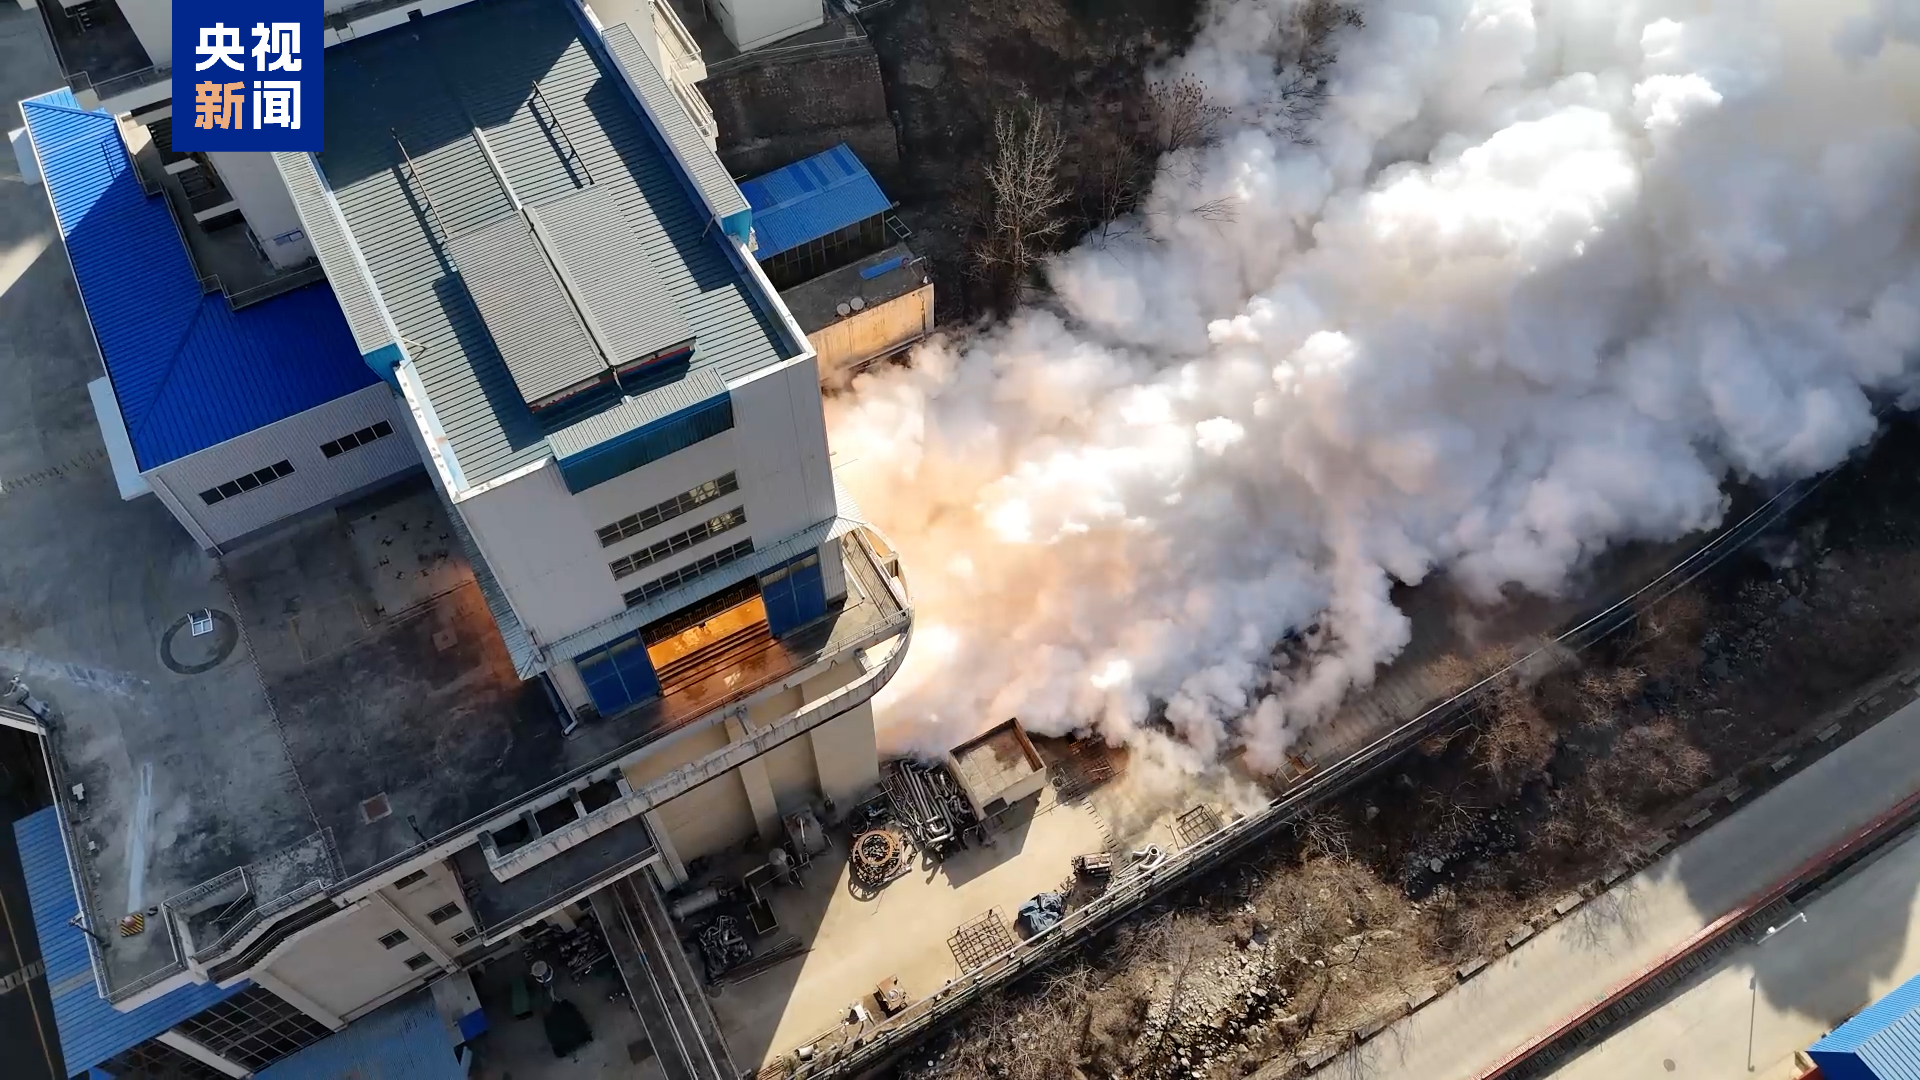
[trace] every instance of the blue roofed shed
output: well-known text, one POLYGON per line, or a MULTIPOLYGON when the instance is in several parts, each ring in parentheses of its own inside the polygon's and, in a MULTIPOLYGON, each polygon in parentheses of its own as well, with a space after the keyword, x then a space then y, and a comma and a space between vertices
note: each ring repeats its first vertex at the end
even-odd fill
POLYGON ((752 209, 757 246, 754 256, 763 261, 885 212, 893 205, 855 154, 844 142, 826 151, 739 184, 752 209))
POLYGON ((1887 994, 1810 1047, 1807 1055, 1817 1064, 1826 1080, 1920 1080, 1920 976, 1916 976, 1887 994))
POLYGON ((363 361, 329 285, 316 283, 235 311, 222 295, 205 293, 163 196, 143 190, 113 116, 81 109, 70 90, 61 90, 22 102, 22 111, 68 254, 139 468, 143 472, 365 388, 377 379, 363 361))
POLYGON ((464 1080, 466 1072, 454 1049, 462 1039, 442 1018, 431 994, 423 990, 382 1007, 338 1032, 255 1073, 256 1080, 464 1080))
POLYGON ((41 949, 64 1062, 69 1076, 80 1076, 116 1055, 150 1039, 251 985, 243 981, 225 990, 209 983, 185 986, 130 1011, 118 1011, 100 996, 93 976, 85 933, 70 922, 80 909, 64 836, 55 808, 49 807, 13 823, 35 929, 41 949))

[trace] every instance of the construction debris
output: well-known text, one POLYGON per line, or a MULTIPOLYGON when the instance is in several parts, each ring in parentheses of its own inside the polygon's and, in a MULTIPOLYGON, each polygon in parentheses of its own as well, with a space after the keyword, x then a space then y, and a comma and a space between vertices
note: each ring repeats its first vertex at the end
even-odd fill
POLYGON ((918 848, 935 859, 942 859, 965 844, 965 833, 978 825, 975 816, 966 797, 943 764, 925 765, 910 761, 898 761, 889 764, 883 772, 883 786, 895 819, 908 830, 918 848))

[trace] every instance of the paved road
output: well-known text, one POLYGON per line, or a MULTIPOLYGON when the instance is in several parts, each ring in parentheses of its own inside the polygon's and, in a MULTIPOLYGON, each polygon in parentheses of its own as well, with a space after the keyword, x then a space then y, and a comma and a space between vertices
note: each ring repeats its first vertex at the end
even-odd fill
MULTIPOLYGON (((1762 892, 1920 787, 1920 702, 1903 709, 1821 759, 1499 961, 1466 983, 1362 1046, 1366 1075, 1387 1080, 1475 1080, 1513 1051, 1594 1004, 1747 899, 1762 892)), ((1666 1075, 1628 1070, 1618 1076, 1666 1075)))
POLYGON ((1920 840, 1917 830, 1827 889, 1804 908, 1804 921, 1782 920, 1773 937, 1732 951, 1660 1006, 1553 1073, 1556 1080, 1617 1080, 1622 1077, 1654 1077, 1670 1072, 1698 1080, 1789 1080, 1796 1075, 1792 1054, 1920 970, 1920 840))

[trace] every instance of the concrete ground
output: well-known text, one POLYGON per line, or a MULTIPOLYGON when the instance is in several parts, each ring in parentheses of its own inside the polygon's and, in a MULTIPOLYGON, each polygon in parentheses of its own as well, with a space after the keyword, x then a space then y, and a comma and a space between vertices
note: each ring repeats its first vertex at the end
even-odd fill
POLYGON ((474 1080, 587 1080, 618 1077, 622 1080, 664 1080, 664 1075, 633 1009, 626 999, 609 1000, 609 994, 621 985, 610 963, 605 963, 577 984, 561 973, 554 982, 557 995, 578 1007, 593 1033, 592 1041, 564 1058, 556 1058, 548 1042, 539 1010, 525 1019, 513 1018, 510 984, 515 976, 525 976, 530 962, 513 953, 474 973, 475 986, 491 1026, 474 1044, 475 1062, 471 1075, 474 1080))
MULTIPOLYGON (((1709 924, 1779 882, 1920 788, 1920 702, 1915 702, 1867 730, 1536 937, 1358 1049, 1360 1062, 1338 1061, 1329 1076, 1358 1064, 1368 1076, 1412 1080, 1470 1080, 1651 967, 1709 924)), ((1890 895, 1901 890, 1897 882, 1868 908, 1886 915, 1861 930, 1876 946, 1821 978, 1812 1016, 1865 1002, 1900 971, 1909 947, 1905 909, 1890 895)), ((1759 998, 1776 1003, 1801 1001, 1808 987, 1787 962, 1770 958, 1755 968, 1759 998)), ((1783 939, 1767 949, 1802 949, 1783 939)), ((1661 1075, 1630 1069, 1612 1075, 1661 1075)))
POLYGON ((1886 847, 1805 905, 1799 922, 1789 915, 1777 922, 1775 935, 1731 951, 1658 1007, 1554 1072, 1558 1080, 1608 1080, 1676 1074, 1699 1080, 1793 1080, 1798 1074, 1793 1052, 1809 1045, 1920 970, 1920 830, 1886 847))
POLYGON ((1011 924, 1020 903, 1071 880, 1073 856, 1107 849, 1109 836, 1097 813, 1085 802, 1062 803, 1050 787, 1031 803, 1016 808, 990 848, 971 847, 932 867, 918 865, 865 900, 850 888, 845 835, 834 836, 834 847, 814 860, 803 888, 779 887, 770 896, 780 927, 799 936, 806 952, 740 984, 724 987, 712 1003, 734 1058, 742 1068, 759 1067, 839 1027, 854 1003, 863 999, 871 1012, 876 985, 893 975, 912 1000, 923 998, 962 972, 947 941, 957 926, 996 910, 1011 924))

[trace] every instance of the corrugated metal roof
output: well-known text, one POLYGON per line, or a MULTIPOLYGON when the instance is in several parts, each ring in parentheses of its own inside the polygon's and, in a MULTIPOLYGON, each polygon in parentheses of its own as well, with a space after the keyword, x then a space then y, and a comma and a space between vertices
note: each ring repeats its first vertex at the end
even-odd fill
MULTIPOLYGON (((99 993, 93 976, 85 933, 69 922, 79 908, 63 832, 55 807, 49 807, 13 823, 34 923, 42 954, 63 1056, 70 1076, 84 1075, 96 1065, 167 1030, 208 1007, 246 989, 245 981, 225 991, 210 983, 182 987, 129 1012, 118 1012, 99 993)), ((150 923, 148 933, 159 930, 150 923)))
POLYGON ((754 255, 761 261, 886 211, 893 205, 847 144, 842 143, 826 151, 741 183, 740 189, 752 207, 755 233, 759 243, 754 255))
MULTIPOLYGON (((1920 976, 1916 976, 1888 993, 1809 1048, 1808 1054, 1825 1069, 1841 1063, 1830 1062, 1832 1057, 1850 1058, 1865 1066, 1876 1080, 1920 1080, 1920 976)), ((1845 1071, 1843 1067, 1830 1073, 1836 1076, 1845 1071)))
POLYGON ((271 156, 288 187, 303 227, 324 268, 363 358, 395 344, 396 331, 372 286, 371 276, 348 234, 340 213, 311 153, 275 152, 271 156))
POLYGON ((714 369, 700 369, 670 383, 624 401, 618 406, 556 432, 548 437, 548 444, 556 459, 567 459, 621 435, 631 432, 728 393, 725 380, 714 369))
POLYGON ((516 211, 488 225, 458 234, 449 245, 461 281, 472 298, 523 400, 533 405, 609 374, 609 370, 525 217, 516 211))
POLYGON ((23 102, 23 113, 78 285, 141 468, 150 469, 367 387, 376 378, 361 360, 344 317, 327 284, 311 285, 236 312, 218 295, 205 295, 163 199, 142 190, 113 116, 80 110, 71 92, 63 90, 23 102))
POLYGON ((458 1037, 441 1017, 430 993, 424 990, 387 1005, 350 1024, 346 1028, 254 1074, 258 1080, 463 1080, 466 1074, 453 1053, 458 1037))
POLYGON ((528 207, 528 215, 545 236, 550 252, 560 264, 565 284, 585 310, 590 326, 610 363, 617 367, 660 354, 693 338, 693 332, 647 261, 630 257, 641 243, 607 188, 590 187, 542 205, 528 207))
POLYGON ((646 53, 631 29, 622 23, 605 29, 603 36, 614 63, 628 76, 641 102, 702 197, 714 219, 731 229, 735 220, 750 213, 749 204, 718 158, 714 149, 646 53))
POLYGON ((537 206, 582 188, 587 174, 614 198, 639 241, 628 257, 646 259, 697 337, 693 368, 713 368, 730 381, 788 358, 799 344, 787 342, 727 255, 726 240, 711 227, 637 113, 586 45, 563 0, 479 0, 327 50, 326 150, 319 162, 384 301, 396 322, 469 484, 480 484, 547 456, 546 434, 579 417, 538 419, 528 411, 444 249, 446 235, 484 224, 512 209, 467 129, 461 104, 476 118, 521 199, 537 206), (418 171, 419 184, 411 179, 390 131, 397 131, 418 171), (432 75, 427 53, 439 53, 451 87, 432 75), (563 132, 578 156, 555 149, 555 131, 563 132), (537 113, 529 104, 535 79, 543 97, 537 113))

